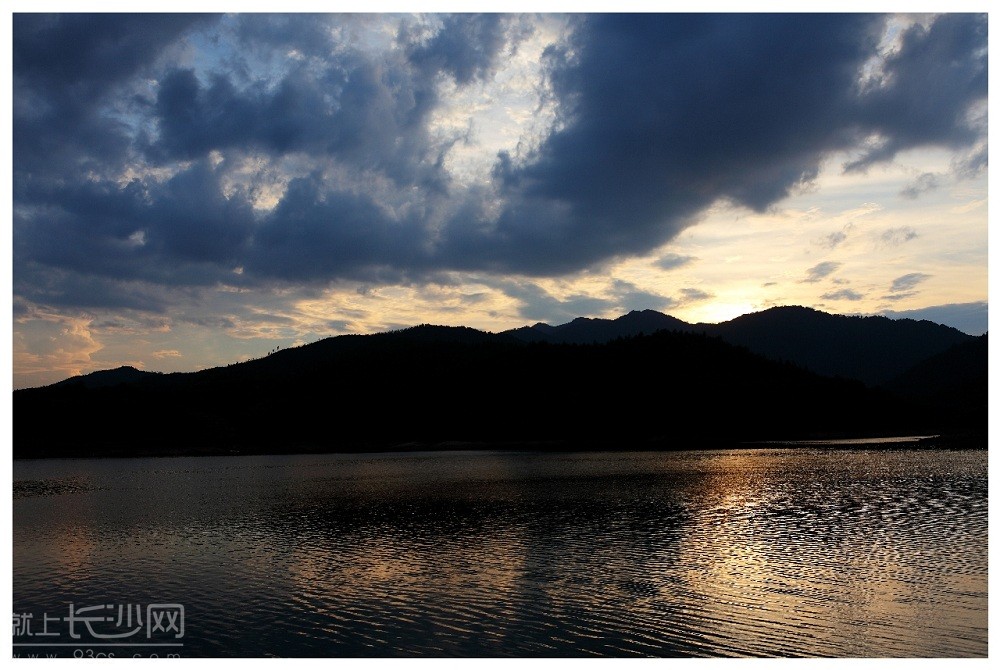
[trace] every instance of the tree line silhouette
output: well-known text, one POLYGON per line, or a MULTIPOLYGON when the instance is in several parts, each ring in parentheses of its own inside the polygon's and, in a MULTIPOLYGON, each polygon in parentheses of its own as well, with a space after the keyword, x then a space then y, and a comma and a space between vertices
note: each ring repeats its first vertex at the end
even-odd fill
POLYGON ((271 354, 255 361, 187 374, 130 373, 125 381, 88 384, 87 377, 14 393, 14 457, 358 451, 426 447, 449 443, 496 445, 542 443, 553 448, 687 448, 754 440, 985 430, 985 412, 962 413, 927 398, 910 398, 849 379, 824 377, 793 363, 773 361, 709 335, 671 331, 617 338, 602 344, 535 342, 463 328, 424 326, 389 333, 341 336, 271 354))

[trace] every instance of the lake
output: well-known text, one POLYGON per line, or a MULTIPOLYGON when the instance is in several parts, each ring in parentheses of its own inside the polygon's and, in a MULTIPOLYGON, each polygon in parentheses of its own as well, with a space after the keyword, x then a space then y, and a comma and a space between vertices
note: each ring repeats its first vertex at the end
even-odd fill
POLYGON ((988 491, 987 452, 814 447, 703 451, 566 453, 466 452, 14 461, 13 574, 15 654, 206 656, 774 656, 899 657, 987 656, 988 491))

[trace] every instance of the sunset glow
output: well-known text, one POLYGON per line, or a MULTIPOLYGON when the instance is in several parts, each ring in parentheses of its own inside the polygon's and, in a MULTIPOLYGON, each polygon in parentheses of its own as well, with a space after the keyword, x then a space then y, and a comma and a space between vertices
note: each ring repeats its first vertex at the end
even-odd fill
POLYGON ((803 305, 838 314, 926 315, 975 335, 987 329, 986 17, 841 15, 731 16, 644 15, 641 20, 601 15, 236 15, 14 16, 13 372, 15 388, 48 384, 73 375, 125 365, 157 371, 191 371, 235 362, 322 338, 433 323, 498 331, 542 321, 558 325, 579 316, 611 317, 651 308, 691 322, 716 322, 777 305, 803 305), (749 62, 734 48, 733 31, 757 57, 749 62), (56 46, 85 33, 77 49, 56 46), (754 92, 740 82, 770 82, 754 92), (698 48, 695 60, 681 35, 698 48))

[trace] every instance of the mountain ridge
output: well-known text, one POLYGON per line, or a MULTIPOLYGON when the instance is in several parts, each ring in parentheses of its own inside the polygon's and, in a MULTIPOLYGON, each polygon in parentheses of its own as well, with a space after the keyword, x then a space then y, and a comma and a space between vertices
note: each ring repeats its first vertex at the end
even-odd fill
POLYGON ((427 324, 376 333, 333 336, 308 344, 279 351, 257 359, 194 372, 157 373, 124 366, 111 370, 102 370, 62 380, 55 385, 82 383, 88 386, 104 386, 134 381, 145 375, 197 374, 232 366, 289 360, 295 350, 317 347, 352 349, 346 343, 352 338, 397 337, 403 332, 408 337, 427 337, 444 341, 467 339, 485 342, 499 339, 524 343, 543 342, 554 344, 603 344, 619 338, 653 334, 661 330, 706 334, 777 361, 788 361, 823 375, 861 380, 871 386, 885 385, 919 362, 961 343, 974 341, 975 337, 951 327, 926 320, 896 319, 880 316, 858 316, 836 315, 801 306, 780 306, 739 316, 721 323, 690 323, 655 310, 634 310, 615 318, 579 317, 555 326, 542 322, 494 333, 463 326, 443 326, 427 324))
POLYGON ((975 338, 952 327, 924 320, 895 319, 879 316, 856 316, 836 315, 801 306, 781 306, 743 315, 718 324, 702 323, 691 324, 653 310, 633 311, 616 319, 589 319, 584 330, 579 320, 541 330, 527 327, 502 332, 525 340, 571 343, 598 343, 651 330, 651 326, 661 317, 662 328, 717 336, 731 344, 744 347, 773 360, 787 360, 824 375, 858 379, 870 385, 883 385, 927 357, 975 338), (627 328, 613 327, 627 319, 627 328))
MULTIPOLYGON (((190 373, 154 374, 125 367, 14 394, 14 454, 17 458, 93 455, 118 456, 394 449, 402 444, 478 443, 485 444, 556 443, 583 448, 626 448, 640 444, 672 449, 720 441, 942 433, 968 430, 985 436, 985 412, 969 412, 934 399, 905 397, 851 378, 823 376, 789 359, 773 360, 711 334, 664 329, 620 337, 609 323, 627 332, 660 323, 676 324, 653 313, 637 313, 618 320, 576 320, 574 338, 598 333, 613 340, 585 344, 544 341, 526 342, 508 333, 489 333, 470 328, 426 325, 369 335, 344 335, 276 352, 256 360, 190 373)), ((986 365, 984 345, 965 356, 973 371, 986 365)), ((971 386, 976 408, 983 391, 971 386)))

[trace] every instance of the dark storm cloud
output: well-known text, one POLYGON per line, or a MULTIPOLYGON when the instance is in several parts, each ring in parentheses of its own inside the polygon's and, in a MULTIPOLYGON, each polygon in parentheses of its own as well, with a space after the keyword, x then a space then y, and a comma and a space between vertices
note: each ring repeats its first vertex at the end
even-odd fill
MULTIPOLYGON (((971 108, 986 100, 986 18, 978 15, 947 15, 904 32, 900 49, 884 61, 884 85, 861 91, 858 76, 878 46, 885 18, 867 15, 576 15, 570 43, 550 48, 544 63, 559 121, 533 150, 521 156, 498 154, 490 184, 458 188, 442 165, 453 138, 436 136, 429 129, 443 77, 463 86, 489 77, 525 34, 524 19, 493 15, 443 17, 428 30, 400 29, 390 50, 374 53, 337 30, 338 17, 251 15, 232 17, 140 15, 16 15, 14 25, 14 289, 33 299, 70 300, 72 276, 100 278, 92 290, 110 290, 118 279, 175 286, 284 281, 319 283, 345 277, 376 283, 431 276, 442 269, 555 276, 625 255, 649 252, 695 222, 702 210, 721 199, 763 211, 815 176, 822 158, 877 134, 881 139, 848 167, 858 170, 913 146, 939 145, 963 152, 969 173, 985 165, 985 128, 966 122, 971 108), (242 156, 253 154, 274 166, 284 159, 312 162, 289 185, 274 210, 254 213, 250 194, 226 181, 242 156), (184 36, 197 34, 217 52, 194 68, 167 56, 184 36), (164 168, 169 177, 121 178, 130 166, 164 168), (45 277, 46 269, 70 276, 62 294, 45 277), (344 184, 322 171, 332 164, 355 181, 344 184)), ((550 300, 528 286, 522 291, 527 313, 565 307, 575 314, 601 311, 602 299, 550 300)))
POLYGON ((963 122, 971 105, 986 99, 985 16, 949 16, 941 26, 908 29, 899 51, 885 62, 886 86, 862 94, 858 74, 876 50, 884 18, 872 15, 645 15, 593 15, 581 20, 569 47, 549 50, 549 72, 564 127, 550 135, 524 164, 503 153, 494 172, 507 204, 495 225, 469 234, 468 228, 452 234, 449 254, 487 259, 506 269, 537 273, 557 273, 616 255, 639 253, 672 238, 710 204, 722 198, 761 212, 816 175, 821 159, 832 151, 852 148, 875 132, 883 138, 878 152, 867 151, 849 167, 854 170, 892 157, 900 150, 925 144, 968 145, 980 137, 963 122), (929 79, 919 74, 930 67, 929 79))
MULTIPOLYGON (((495 72, 498 57, 508 42, 508 29, 517 17, 494 14, 460 14, 445 17, 441 29, 428 41, 409 46, 409 60, 419 67, 450 74, 459 85, 467 84, 476 79, 490 78, 495 72)), ((519 39, 525 37, 527 29, 523 26, 514 38, 519 39)))
MULTIPOLYGON (((242 14, 234 17, 234 28, 241 50, 248 50, 266 59, 277 58, 287 58, 287 53, 294 50, 307 57, 326 58, 338 47, 334 32, 339 23, 332 15, 319 15, 304 13, 289 14, 242 14)), ((354 16, 352 20, 364 20, 363 16, 354 16)))
POLYGON ((255 218, 245 193, 237 190, 228 197, 224 196, 215 169, 201 161, 162 183, 133 181, 123 187, 105 182, 88 182, 66 186, 43 185, 23 190, 26 201, 49 203, 15 208, 15 273, 19 275, 24 263, 42 264, 76 273, 118 279, 138 279, 163 284, 212 284, 235 268, 245 251, 255 218))
POLYGON ((19 268, 15 266, 14 293, 25 298, 33 303, 65 308, 106 309, 116 310, 120 309, 137 310, 145 312, 163 313, 171 301, 163 287, 100 276, 96 276, 32 266, 19 268))
POLYGON ((967 121, 971 103, 986 100, 988 74, 986 57, 987 23, 985 15, 963 14, 940 15, 928 28, 916 24, 904 33, 899 50, 885 61, 885 84, 863 97, 858 120, 868 130, 880 135, 882 141, 849 165, 849 169, 862 169, 874 163, 890 159, 899 152, 911 147, 929 144, 954 148, 969 146, 981 138, 984 130, 967 121))
POLYGON ((13 45, 13 65, 16 77, 30 80, 23 84, 44 89, 54 94, 79 96, 82 103, 102 94, 107 88, 140 70, 156 58, 164 47, 195 23, 215 20, 213 16, 194 14, 109 14, 103 15, 65 14, 53 15, 17 13, 13 15, 13 28, 16 38, 13 45))
POLYGON ((213 15, 155 14, 51 15, 18 13, 13 16, 14 161, 17 172, 61 169, 72 170, 72 161, 85 162, 87 167, 102 166, 123 156, 130 143, 127 129, 103 108, 107 95, 134 76, 148 69, 167 46, 192 27, 217 20, 213 15))
POLYGON ((423 248, 426 234, 419 220, 395 219, 368 195, 341 192, 325 193, 319 176, 292 180, 279 205, 263 219, 255 234, 253 247, 247 258, 246 271, 251 274, 301 281, 320 280, 333 275, 360 277, 394 282, 402 279, 405 270, 426 265, 423 248))
POLYGON ((272 87, 254 86, 239 90, 226 75, 216 75, 204 86, 192 70, 174 70, 166 74, 159 87, 154 108, 159 134, 146 150, 150 157, 161 162, 203 157, 213 150, 256 150, 275 157, 298 152, 343 161, 356 170, 377 170, 400 184, 417 184, 432 189, 441 189, 444 179, 426 134, 426 117, 436 101, 432 80, 415 80, 401 64, 378 63, 363 58, 345 57, 317 73, 306 67, 296 67, 272 87))
POLYGON ((492 75, 499 55, 509 41, 523 38, 524 28, 514 30, 515 18, 501 15, 462 15, 445 17, 442 28, 422 43, 409 43, 413 36, 405 27, 400 31, 401 52, 366 53, 348 42, 338 42, 330 17, 267 15, 263 17, 239 17, 236 31, 241 41, 260 53, 265 45, 282 53, 293 50, 312 57, 292 65, 277 83, 259 80, 241 88, 239 72, 215 73, 203 83, 191 68, 169 71, 160 83, 153 111, 159 135, 147 150, 150 157, 160 160, 200 158, 212 150, 251 149, 278 156, 299 152, 341 160, 355 169, 379 171, 400 184, 414 184, 441 191, 447 181, 439 165, 449 145, 436 146, 427 133, 428 116, 438 103, 437 76, 440 71, 451 75, 460 86, 492 75))

